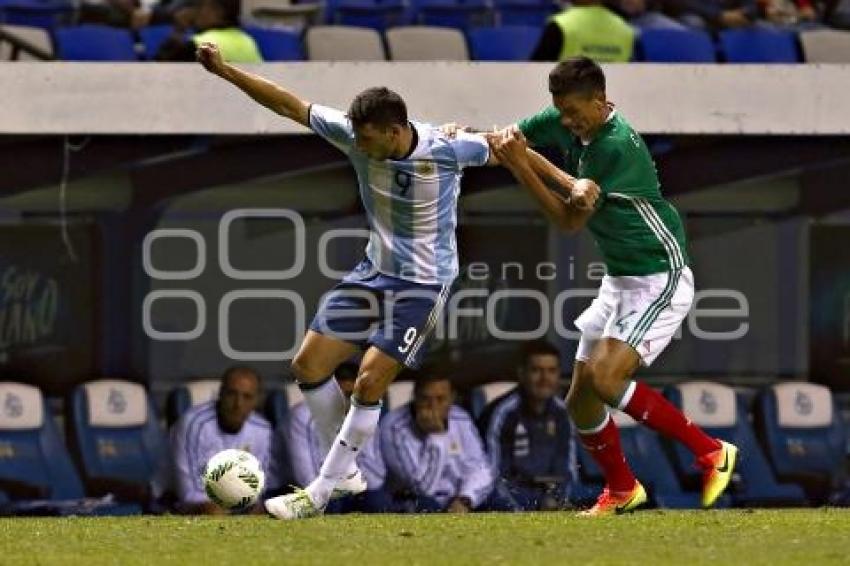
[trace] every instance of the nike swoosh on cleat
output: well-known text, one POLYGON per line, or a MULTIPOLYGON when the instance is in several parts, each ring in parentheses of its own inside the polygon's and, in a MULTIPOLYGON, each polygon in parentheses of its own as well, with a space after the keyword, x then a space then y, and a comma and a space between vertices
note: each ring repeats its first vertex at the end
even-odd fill
POLYGON ((728 451, 726 451, 724 455, 724 462, 722 466, 720 467, 716 467, 716 470, 721 473, 724 473, 728 471, 728 451))
POLYGON ((617 507, 616 506, 616 511, 619 512, 623 512, 628 506, 632 504, 637 497, 638 496, 638 492, 636 491, 628 501, 621 505, 617 507))

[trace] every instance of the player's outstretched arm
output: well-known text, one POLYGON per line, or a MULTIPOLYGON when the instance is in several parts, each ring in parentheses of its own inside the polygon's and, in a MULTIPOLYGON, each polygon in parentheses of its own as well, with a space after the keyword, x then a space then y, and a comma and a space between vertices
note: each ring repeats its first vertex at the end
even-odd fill
POLYGON ((204 42, 198 48, 196 54, 198 60, 206 70, 232 83, 260 104, 281 115, 305 126, 309 126, 309 104, 278 85, 257 75, 247 72, 225 62, 215 44, 204 42))
POLYGON ((572 189, 568 198, 552 192, 545 184, 532 165, 526 141, 520 131, 512 131, 496 143, 491 142, 493 150, 501 164, 509 169, 514 175, 529 191, 549 218, 564 231, 574 232, 582 228, 593 213, 596 199, 599 193, 599 187, 589 179, 571 180, 572 189))

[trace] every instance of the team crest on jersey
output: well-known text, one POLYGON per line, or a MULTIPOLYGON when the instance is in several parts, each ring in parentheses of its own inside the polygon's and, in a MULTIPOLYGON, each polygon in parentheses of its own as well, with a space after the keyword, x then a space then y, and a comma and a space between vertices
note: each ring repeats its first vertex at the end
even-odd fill
POLYGON ((434 163, 430 161, 421 160, 417 160, 414 165, 415 171, 418 175, 425 176, 433 176, 436 172, 436 168, 434 163))

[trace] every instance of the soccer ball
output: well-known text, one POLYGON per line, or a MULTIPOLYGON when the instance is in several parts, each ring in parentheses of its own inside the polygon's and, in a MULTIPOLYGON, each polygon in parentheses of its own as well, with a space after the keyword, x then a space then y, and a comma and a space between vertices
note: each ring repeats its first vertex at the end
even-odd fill
POLYGON ((235 449, 227 449, 216 454, 208 461, 202 477, 206 493, 210 500, 216 504, 228 510, 237 511, 245 510, 255 504, 263 490, 265 478, 262 468, 256 457, 246 451, 235 449))

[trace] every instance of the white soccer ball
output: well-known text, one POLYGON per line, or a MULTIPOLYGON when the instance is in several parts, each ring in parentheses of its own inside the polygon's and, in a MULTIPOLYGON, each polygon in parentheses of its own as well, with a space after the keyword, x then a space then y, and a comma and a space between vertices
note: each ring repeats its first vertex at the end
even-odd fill
POLYGON ((251 454, 245 451, 236 449, 227 449, 216 454, 208 461, 202 477, 206 493, 211 501, 228 510, 239 511, 249 508, 256 503, 263 490, 265 478, 260 462, 251 454))

